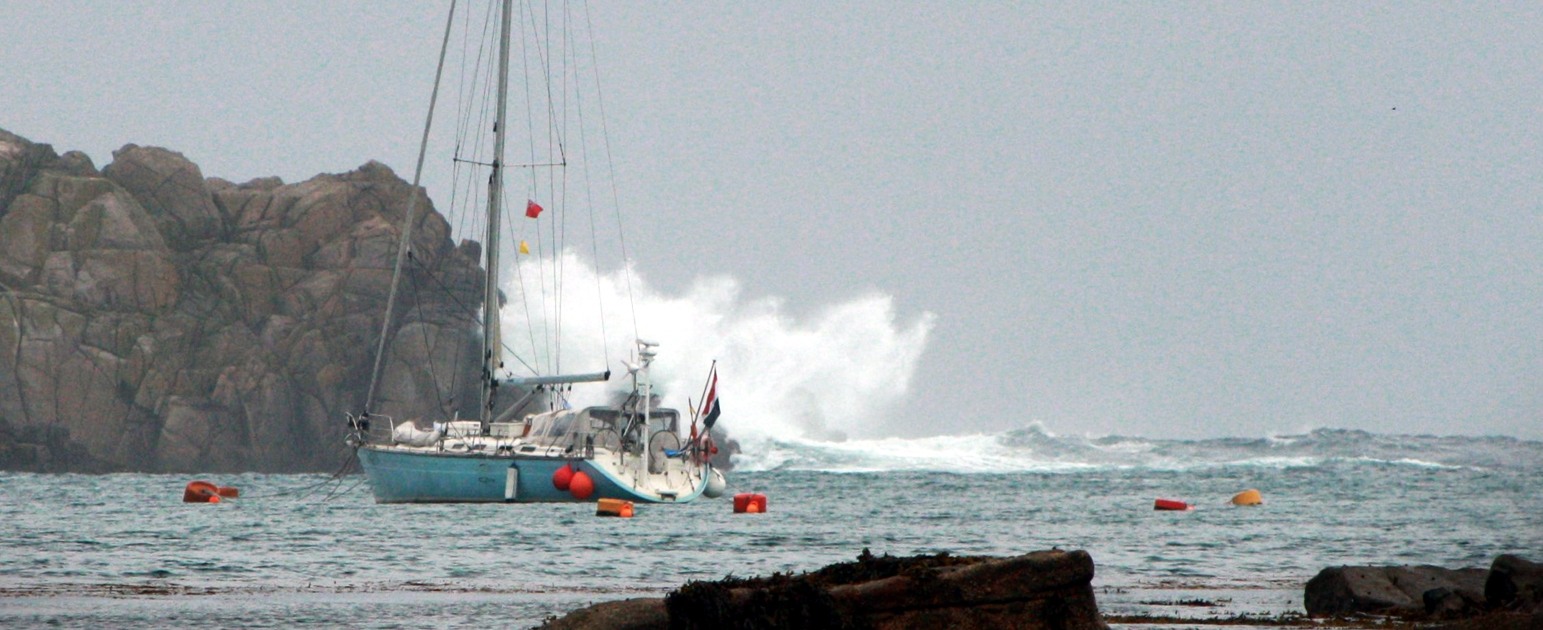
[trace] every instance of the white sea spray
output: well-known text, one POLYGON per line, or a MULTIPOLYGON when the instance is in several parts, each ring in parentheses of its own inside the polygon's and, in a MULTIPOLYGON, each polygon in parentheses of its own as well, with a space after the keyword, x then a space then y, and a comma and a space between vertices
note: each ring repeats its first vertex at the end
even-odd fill
POLYGON ((509 268, 504 290, 508 300, 502 312, 506 343, 518 356, 548 372, 614 371, 609 393, 574 388, 574 405, 601 404, 624 388, 625 362, 635 337, 660 344, 652 375, 663 405, 680 409, 699 403, 709 366, 718 361, 722 423, 735 438, 759 444, 772 437, 839 441, 851 436, 881 436, 885 419, 906 396, 935 318, 929 312, 901 318, 890 296, 875 292, 858 295, 799 316, 776 297, 747 298, 738 281, 727 275, 702 276, 680 295, 655 290, 640 273, 629 278, 620 270, 597 272, 587 259, 570 251, 556 261, 531 257, 509 268), (564 271, 561 286, 551 276, 558 265, 564 271), (552 338, 561 325, 561 346, 543 341, 552 338), (636 304, 636 329, 629 304, 636 304))

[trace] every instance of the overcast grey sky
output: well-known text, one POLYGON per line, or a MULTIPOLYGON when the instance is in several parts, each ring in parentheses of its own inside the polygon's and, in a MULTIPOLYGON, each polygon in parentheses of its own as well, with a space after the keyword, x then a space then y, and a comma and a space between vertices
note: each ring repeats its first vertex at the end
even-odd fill
MULTIPOLYGON (((749 297, 778 296, 796 316, 873 291, 893 295, 901 323, 937 316, 901 418, 886 425, 900 436, 1000 430, 1038 421, 1055 432, 1188 437, 1292 433, 1316 427, 1543 437, 1543 3, 1520 3, 846 3, 596 3, 591 6, 623 206, 649 209, 635 236, 638 266, 653 284, 680 292, 705 273, 739 278, 749 297)), ((445 8, 441 2, 0 2, 0 127, 60 150, 84 150, 102 167, 124 143, 164 146, 184 153, 211 175, 236 181, 274 174, 293 182, 378 159, 409 178, 445 8)))

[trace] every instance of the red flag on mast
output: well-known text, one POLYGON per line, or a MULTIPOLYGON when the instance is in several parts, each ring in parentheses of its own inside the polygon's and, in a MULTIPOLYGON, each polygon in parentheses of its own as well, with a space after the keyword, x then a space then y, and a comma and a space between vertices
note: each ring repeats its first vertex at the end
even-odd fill
POLYGON ((544 208, 532 200, 528 200, 526 212, 526 216, 529 218, 537 218, 544 208))

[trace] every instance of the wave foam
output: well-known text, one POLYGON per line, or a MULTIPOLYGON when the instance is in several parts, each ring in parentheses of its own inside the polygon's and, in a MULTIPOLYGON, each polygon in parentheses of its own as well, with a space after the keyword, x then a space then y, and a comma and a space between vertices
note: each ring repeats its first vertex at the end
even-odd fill
MULTIPOLYGON (((903 322, 897 317, 891 296, 875 292, 835 304, 802 318, 789 313, 779 298, 744 299, 739 283, 728 275, 699 278, 683 295, 663 295, 634 273, 630 287, 622 270, 599 275, 589 262, 568 251, 559 261, 565 277, 565 288, 531 286, 553 262, 528 257, 511 268, 506 291, 510 301, 501 312, 506 341, 515 352, 548 372, 588 372, 604 368, 580 361, 610 352, 610 369, 621 371, 622 349, 630 348, 636 334, 626 302, 636 302, 636 326, 644 338, 661 344, 652 374, 664 405, 679 408, 698 402, 709 365, 717 359, 723 425, 741 439, 808 439, 839 443, 850 435, 870 436, 879 432, 887 412, 906 395, 935 318, 929 312, 903 322), (562 347, 548 347, 512 331, 551 331, 562 321, 562 347), (557 297, 561 296, 563 316, 557 317, 557 297)), ((581 393, 575 390, 575 405, 601 404, 614 394, 581 393)))
MULTIPOLYGON (((620 271, 601 274, 583 258, 567 251, 557 260, 523 257, 509 269, 508 302, 502 312, 506 341, 519 356, 547 373, 611 370, 625 374, 622 362, 636 335, 628 301, 636 303, 636 326, 645 338, 661 343, 653 375, 664 405, 683 409, 698 401, 709 363, 718 360, 724 426, 742 443, 736 462, 745 470, 1020 472, 1057 472, 1138 467, 1171 470, 1232 466, 1284 469, 1346 463, 1434 468, 1467 467, 1518 467, 1543 469, 1543 443, 1512 438, 1374 434, 1359 430, 1320 428, 1299 434, 1246 438, 1174 440, 1118 436, 1059 436, 1036 424, 995 434, 976 433, 918 438, 882 437, 882 419, 905 398, 935 319, 929 312, 901 322, 890 297, 879 292, 858 296, 800 318, 789 312, 779 298, 745 299, 738 282, 729 276, 701 277, 682 295, 667 295, 620 271), (560 290, 541 273, 560 267, 567 281, 560 290), (562 346, 538 342, 561 324, 562 346)), ((574 391, 574 405, 607 403, 626 386, 614 378, 611 393, 584 388, 574 391)))
POLYGON ((1330 429, 1297 436, 1261 438, 1225 438, 1194 440, 1167 440, 1120 436, 1057 436, 1036 425, 995 434, 976 434, 908 439, 892 438, 835 443, 812 440, 764 440, 749 442, 736 461, 743 469, 754 471, 783 470, 843 472, 924 471, 967 473, 1060 472, 1138 468, 1171 471, 1242 468, 1281 470, 1333 466, 1372 466, 1435 470, 1470 468, 1543 468, 1543 442, 1527 442, 1510 438, 1385 435, 1330 429))

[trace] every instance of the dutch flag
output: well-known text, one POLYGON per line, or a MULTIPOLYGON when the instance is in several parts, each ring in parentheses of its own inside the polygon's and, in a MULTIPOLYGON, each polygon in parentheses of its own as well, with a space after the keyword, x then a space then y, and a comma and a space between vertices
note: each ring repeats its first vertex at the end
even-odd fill
POLYGON ((716 389, 717 377, 715 369, 711 376, 709 386, 702 407, 702 415, 704 419, 704 426, 710 430, 717 420, 720 414, 720 404, 716 394, 716 389))

